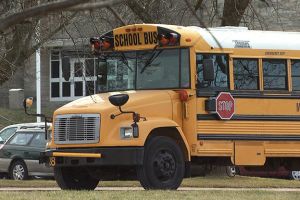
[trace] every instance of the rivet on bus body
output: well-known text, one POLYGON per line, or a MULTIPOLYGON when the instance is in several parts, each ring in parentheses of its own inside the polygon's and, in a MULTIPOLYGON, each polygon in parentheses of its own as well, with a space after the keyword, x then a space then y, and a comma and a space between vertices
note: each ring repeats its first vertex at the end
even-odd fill
POLYGON ((187 42, 191 42, 191 38, 186 38, 185 42, 186 41, 187 42))
POLYGON ((203 146, 203 141, 200 141, 199 145, 200 143, 200 146, 203 146))

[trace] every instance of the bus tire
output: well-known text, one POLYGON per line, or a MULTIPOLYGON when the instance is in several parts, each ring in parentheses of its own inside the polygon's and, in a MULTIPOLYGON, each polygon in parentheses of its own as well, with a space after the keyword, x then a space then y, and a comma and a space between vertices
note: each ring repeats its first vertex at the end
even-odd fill
POLYGON ((54 170, 54 176, 57 183, 60 188, 64 190, 94 190, 97 186, 99 182, 99 180, 92 178, 87 171, 81 168, 69 167, 55 167, 54 170))
POLYGON ((137 168, 137 176, 142 186, 146 189, 177 189, 180 185, 183 179, 185 171, 185 165, 184 156, 182 151, 178 144, 172 139, 168 137, 162 136, 158 136, 153 138, 146 144, 144 156, 143 164, 137 168))

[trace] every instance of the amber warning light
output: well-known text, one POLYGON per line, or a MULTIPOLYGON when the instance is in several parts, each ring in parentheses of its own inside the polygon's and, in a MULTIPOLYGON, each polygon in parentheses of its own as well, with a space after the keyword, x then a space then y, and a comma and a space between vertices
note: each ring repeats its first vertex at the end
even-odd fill
POLYGON ((111 39, 103 38, 99 38, 93 37, 95 38, 90 38, 90 42, 92 50, 93 51, 97 51, 108 50, 112 48, 113 46, 113 39, 111 42, 111 39))
POLYGON ((170 32, 171 33, 163 33, 158 35, 159 43, 160 46, 174 46, 179 44, 179 38, 180 38, 179 34, 170 32))

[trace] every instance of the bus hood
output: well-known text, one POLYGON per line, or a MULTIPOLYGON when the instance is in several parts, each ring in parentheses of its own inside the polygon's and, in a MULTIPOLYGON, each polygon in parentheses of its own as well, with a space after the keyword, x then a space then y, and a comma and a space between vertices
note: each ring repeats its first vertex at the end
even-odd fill
POLYGON ((160 91, 150 90, 145 91, 135 91, 113 92, 100 94, 84 97, 69 103, 63 106, 55 111, 54 115, 69 114, 100 113, 104 118, 105 115, 110 116, 110 114, 119 112, 118 108, 112 105, 109 101, 108 97, 112 95, 124 93, 129 95, 129 99, 127 103, 123 107, 122 105, 122 110, 127 111, 132 111, 137 112, 143 116, 148 117, 163 117, 172 118, 172 100, 171 96, 173 96, 175 92, 166 90, 160 91))

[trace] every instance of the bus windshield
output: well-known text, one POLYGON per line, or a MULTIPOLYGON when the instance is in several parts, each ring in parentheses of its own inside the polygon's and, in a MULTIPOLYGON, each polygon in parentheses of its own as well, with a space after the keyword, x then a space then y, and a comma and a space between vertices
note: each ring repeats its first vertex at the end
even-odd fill
POLYGON ((120 52, 113 52, 104 54, 99 62, 99 66, 97 68, 97 92, 101 93, 113 91, 136 90, 151 89, 167 89, 186 88, 190 86, 189 79, 189 56, 188 49, 153 49, 155 50, 142 51, 120 52))

